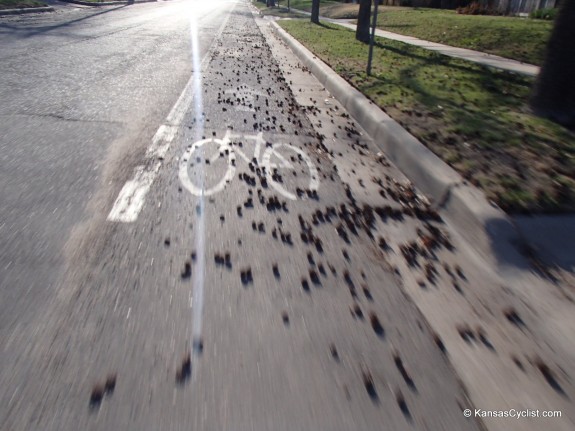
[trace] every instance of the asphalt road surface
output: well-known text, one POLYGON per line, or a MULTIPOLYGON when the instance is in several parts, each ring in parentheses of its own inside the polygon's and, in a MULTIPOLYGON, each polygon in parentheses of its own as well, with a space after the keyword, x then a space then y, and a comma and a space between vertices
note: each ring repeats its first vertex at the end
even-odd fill
POLYGON ((449 247, 434 214, 409 186, 389 175, 394 172, 342 111, 321 118, 316 100, 299 101, 245 1, 195 1, 189 0, 92 9, 66 6, 51 14, 0 19, 0 270, 0 429, 5 430, 462 430, 479 430, 481 424, 462 415, 469 402, 438 340, 400 286, 398 275, 385 259, 386 243, 376 232, 377 224, 406 219, 420 221, 425 247, 449 247), (321 122, 330 123, 338 139, 328 139, 317 130, 321 122))

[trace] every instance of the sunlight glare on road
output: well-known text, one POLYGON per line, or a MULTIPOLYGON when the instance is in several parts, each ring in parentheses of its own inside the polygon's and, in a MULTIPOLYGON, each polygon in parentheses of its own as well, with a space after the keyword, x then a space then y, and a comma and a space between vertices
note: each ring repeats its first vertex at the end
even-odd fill
MULTIPOLYGON (((194 340, 199 340, 201 336, 202 313, 204 296, 203 292, 204 286, 205 262, 205 233, 204 202, 205 198, 202 194, 196 203, 196 230, 195 245, 197 256, 197 261, 194 268, 192 290, 190 301, 192 308, 192 336, 191 345, 194 346, 194 340)), ((189 11, 192 65, 193 69, 193 116, 195 123, 192 143, 201 140, 204 130, 204 125, 202 91, 202 75, 199 43, 198 20, 198 15, 213 7, 213 3, 196 0, 190 2, 189 11)), ((204 175, 202 165, 195 172, 197 182, 203 190, 204 175)), ((192 367, 192 381, 197 372, 197 367, 192 367)), ((200 157, 203 157, 203 150, 200 148, 200 157)))

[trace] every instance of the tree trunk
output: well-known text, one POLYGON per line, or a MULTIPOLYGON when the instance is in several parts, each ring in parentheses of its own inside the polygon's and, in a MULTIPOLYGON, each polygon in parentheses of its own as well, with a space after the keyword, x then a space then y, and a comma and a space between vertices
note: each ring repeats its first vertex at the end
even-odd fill
POLYGON ((575 27, 575 0, 562 1, 547 48, 546 57, 535 86, 531 101, 532 108, 537 115, 550 119, 571 129, 575 130, 575 27))
POLYGON ((360 5, 359 10, 356 31, 356 39, 360 41, 365 43, 369 43, 370 39, 370 27, 371 5, 371 0, 359 0, 360 5))
POLYGON ((312 1, 311 18, 311 22, 317 24, 319 24, 319 14, 320 0, 314 0, 312 1))

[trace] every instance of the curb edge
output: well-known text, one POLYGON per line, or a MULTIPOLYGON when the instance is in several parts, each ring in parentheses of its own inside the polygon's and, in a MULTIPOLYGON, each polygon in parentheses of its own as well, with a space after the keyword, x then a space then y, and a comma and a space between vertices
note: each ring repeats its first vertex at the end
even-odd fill
POLYGON ((23 8, 12 9, 8 9, 0 10, 0 16, 11 15, 17 15, 31 13, 53 12, 54 8, 50 6, 45 7, 23 8))
POLYGON ((522 236, 509 216, 499 208, 489 203, 482 191, 470 185, 452 168, 444 162, 423 144, 383 111, 277 24, 272 22, 272 29, 292 50, 302 62, 359 123, 373 139, 375 143, 398 168, 425 194, 431 198, 432 202, 455 227, 460 235, 477 249, 482 256, 494 261, 498 267, 507 265, 525 267, 525 259, 517 248, 523 241, 522 236))

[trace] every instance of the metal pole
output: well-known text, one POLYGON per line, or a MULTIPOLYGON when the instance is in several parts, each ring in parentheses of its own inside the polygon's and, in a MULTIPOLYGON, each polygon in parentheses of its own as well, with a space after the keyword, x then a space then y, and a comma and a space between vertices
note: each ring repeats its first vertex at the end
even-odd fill
POLYGON ((371 31, 370 40, 369 52, 367 68, 367 75, 370 76, 371 74, 371 70, 373 53, 373 49, 375 34, 377 20, 379 0, 373 0, 375 4, 374 7, 374 12, 371 31))

